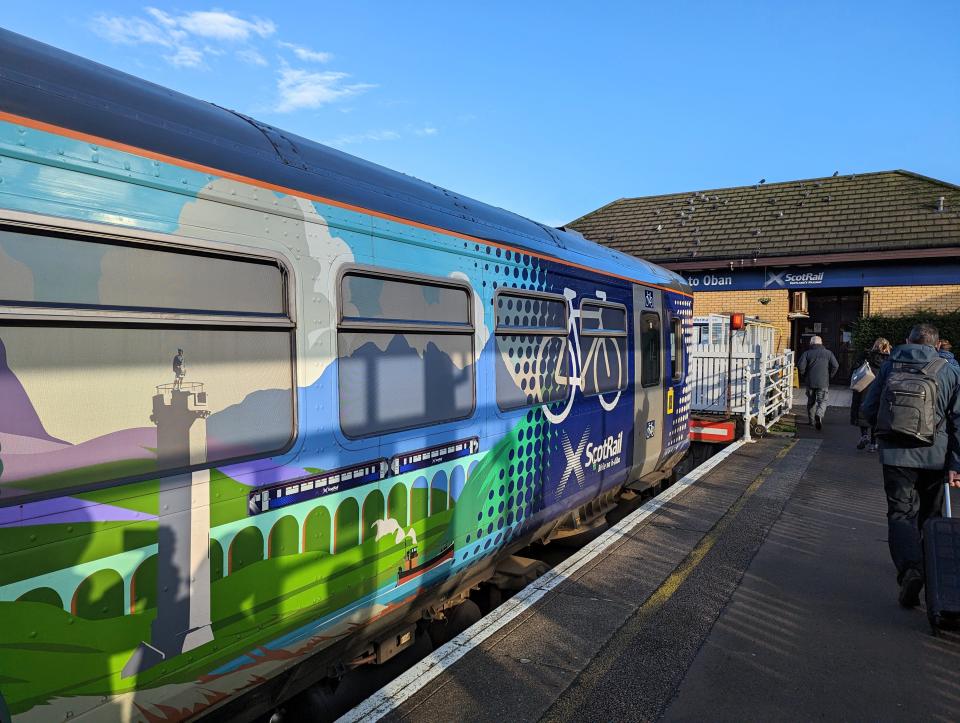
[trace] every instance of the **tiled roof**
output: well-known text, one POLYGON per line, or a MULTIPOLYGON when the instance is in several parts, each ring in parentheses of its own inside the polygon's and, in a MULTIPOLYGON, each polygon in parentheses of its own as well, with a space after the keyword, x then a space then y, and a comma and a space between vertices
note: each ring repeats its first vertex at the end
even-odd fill
POLYGON ((617 200, 568 224, 591 240, 629 254, 660 263, 743 259, 947 247, 960 245, 960 187, 906 171, 892 171, 814 179, 617 200), (937 210, 940 196, 943 200, 943 211, 937 210))

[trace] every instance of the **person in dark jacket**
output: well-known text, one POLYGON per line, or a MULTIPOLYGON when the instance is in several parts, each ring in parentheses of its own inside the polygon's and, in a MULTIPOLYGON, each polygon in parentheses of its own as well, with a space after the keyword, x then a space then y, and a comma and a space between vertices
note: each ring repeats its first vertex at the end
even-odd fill
MULTIPOLYGON (((861 450, 869 446, 869 451, 874 452, 878 449, 875 436, 875 427, 862 417, 860 411, 862 402, 873 383, 864 389, 852 393, 850 424, 860 427, 861 437, 856 448, 861 450)), ((892 344, 884 337, 878 337, 875 341, 870 350, 860 357, 854 367, 860 367, 864 362, 868 363, 875 380, 883 363, 888 359, 892 350, 892 344)))
POLYGON ((810 338, 810 348, 801 355, 797 367, 800 375, 804 376, 806 385, 807 403, 807 411, 809 423, 818 429, 822 429, 822 420, 826 411, 830 378, 835 376, 839 368, 839 364, 834 354, 824 347, 821 337, 815 335, 810 338))
POLYGON ((938 355, 949 363, 960 368, 960 363, 952 352, 952 346, 951 342, 945 339, 941 339, 938 346, 938 355))
MULTIPOLYGON (((920 532, 927 518, 940 514, 945 479, 953 487, 960 487, 960 369, 949 364, 943 364, 936 374, 937 389, 936 410, 940 423, 932 446, 906 446, 895 438, 879 437, 884 486, 887 498, 888 538, 890 553, 897 570, 900 604, 905 607, 916 607, 923 584, 923 558, 920 532)), ((886 382, 896 365, 921 367, 937 359, 938 331, 930 324, 920 324, 913 327, 905 344, 895 348, 862 402, 862 414, 872 424, 876 424, 886 382)))

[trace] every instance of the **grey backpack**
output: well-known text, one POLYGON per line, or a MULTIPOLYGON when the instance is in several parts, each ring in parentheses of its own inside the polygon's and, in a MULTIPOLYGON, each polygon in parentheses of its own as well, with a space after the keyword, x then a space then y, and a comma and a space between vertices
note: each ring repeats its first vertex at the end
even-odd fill
POLYGON ((915 446, 933 446, 939 425, 937 410, 938 388, 936 377, 939 371, 947 362, 940 357, 923 365, 895 362, 881 394, 876 430, 877 436, 915 446))

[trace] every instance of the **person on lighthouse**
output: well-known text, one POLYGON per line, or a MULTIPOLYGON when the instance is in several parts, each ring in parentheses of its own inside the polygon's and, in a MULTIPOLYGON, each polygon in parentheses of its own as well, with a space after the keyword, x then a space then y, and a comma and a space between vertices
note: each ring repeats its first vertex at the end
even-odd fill
POLYGON ((183 352, 182 348, 178 348, 177 353, 173 359, 172 364, 174 375, 173 389, 180 390, 182 386, 182 381, 185 375, 183 352))

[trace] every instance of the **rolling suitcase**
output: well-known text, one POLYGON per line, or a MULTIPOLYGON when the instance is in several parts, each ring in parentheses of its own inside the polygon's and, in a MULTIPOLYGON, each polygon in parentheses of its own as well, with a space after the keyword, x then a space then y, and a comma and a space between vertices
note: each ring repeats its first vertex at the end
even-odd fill
POLYGON ((928 519, 924 524, 923 535, 925 574, 925 597, 927 614, 932 630, 936 634, 940 628, 955 628, 960 620, 960 518, 952 518, 951 510, 949 486, 945 484, 944 517, 928 519))

